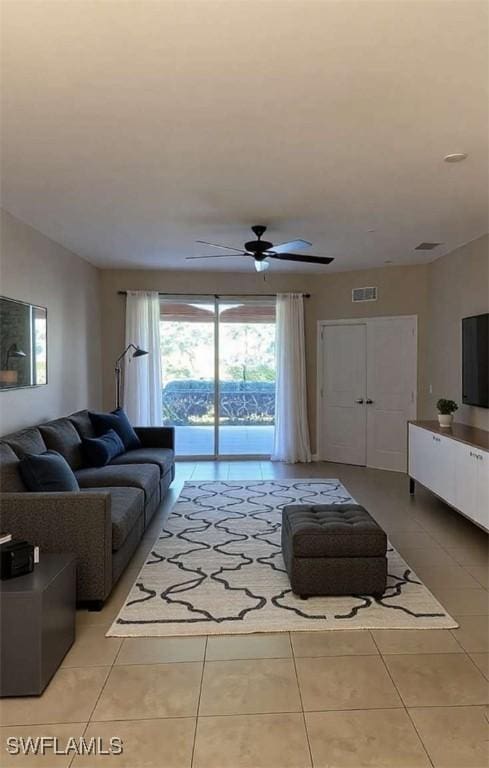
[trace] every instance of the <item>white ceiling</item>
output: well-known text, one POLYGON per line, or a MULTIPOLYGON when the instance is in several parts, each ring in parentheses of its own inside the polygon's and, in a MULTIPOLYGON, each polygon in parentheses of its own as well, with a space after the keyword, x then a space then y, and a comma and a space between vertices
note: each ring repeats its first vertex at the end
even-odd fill
POLYGON ((17 217, 101 267, 252 270, 245 256, 185 262, 185 256, 213 252, 193 242, 199 238, 241 247, 253 223, 269 224, 268 237, 275 242, 301 237, 313 241, 312 254, 336 257, 329 268, 275 263, 271 269, 326 272, 384 265, 385 260, 406 264, 430 260, 488 231, 488 6, 486 2, 431 0, 338 0, 176 0, 3 0, 3 206, 17 217), (442 161, 444 154, 469 152, 466 162, 450 165, 442 161), (444 243, 433 252, 415 252, 413 247, 425 240, 444 243))

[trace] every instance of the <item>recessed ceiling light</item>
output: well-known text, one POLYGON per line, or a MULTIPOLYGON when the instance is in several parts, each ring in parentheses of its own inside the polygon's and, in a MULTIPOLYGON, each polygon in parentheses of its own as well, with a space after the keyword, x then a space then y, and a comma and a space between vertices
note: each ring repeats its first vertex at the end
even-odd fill
POLYGON ((460 162, 466 159, 469 156, 465 153, 453 153, 445 156, 444 159, 445 162, 452 163, 460 162))

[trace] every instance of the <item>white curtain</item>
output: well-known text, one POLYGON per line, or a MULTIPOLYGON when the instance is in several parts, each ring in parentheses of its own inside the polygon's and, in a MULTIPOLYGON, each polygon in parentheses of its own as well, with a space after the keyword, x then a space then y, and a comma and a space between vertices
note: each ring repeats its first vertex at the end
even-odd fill
POLYGON ((296 462, 311 462, 311 457, 307 409, 305 345, 303 295, 295 294, 278 294, 276 308, 276 395, 274 445, 271 459, 275 461, 296 462))
POLYGON ((130 421, 136 426, 158 426, 162 424, 160 333, 160 308, 159 293, 128 291, 126 302, 126 346, 131 343, 147 351, 149 355, 133 358, 130 351, 125 359, 124 372, 123 404, 130 421))

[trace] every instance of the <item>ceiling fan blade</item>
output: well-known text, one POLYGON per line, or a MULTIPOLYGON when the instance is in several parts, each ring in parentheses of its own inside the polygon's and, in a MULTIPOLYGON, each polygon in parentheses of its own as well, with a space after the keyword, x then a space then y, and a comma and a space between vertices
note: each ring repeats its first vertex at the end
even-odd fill
POLYGON ((229 247, 224 245, 207 242, 208 241, 197 240, 196 243, 218 248, 228 250, 235 251, 240 253, 244 253, 243 249, 238 249, 233 247, 229 247))
POLYGON ((215 254, 209 255, 189 256, 185 257, 187 260, 194 259, 198 259, 221 258, 230 258, 234 257, 238 255, 251 255, 242 251, 237 254, 232 253, 228 254, 215 254))
POLYGON ((303 248, 311 246, 312 244, 311 242, 301 239, 285 242, 271 248, 269 252, 272 253, 285 253, 290 251, 299 250, 303 248))
POLYGON ((317 257, 310 255, 296 254, 285 253, 281 254, 271 254, 267 257, 282 260, 300 262, 315 264, 329 264, 335 259, 331 257, 317 257))

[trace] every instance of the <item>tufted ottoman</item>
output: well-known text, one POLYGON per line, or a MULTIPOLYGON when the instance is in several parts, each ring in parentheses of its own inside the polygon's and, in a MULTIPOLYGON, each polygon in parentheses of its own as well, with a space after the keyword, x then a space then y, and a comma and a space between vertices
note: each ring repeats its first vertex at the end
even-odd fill
POLYGON ((346 595, 355 594, 380 595, 385 591, 387 574, 387 535, 364 508, 356 504, 310 505, 285 505, 282 518, 282 551, 293 592, 303 597, 318 595, 346 595))

